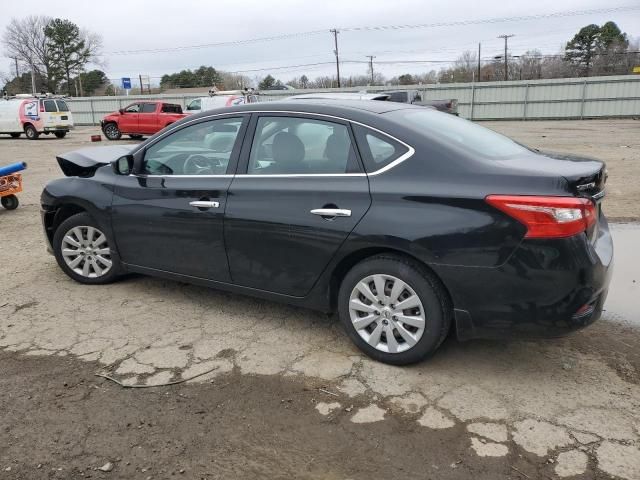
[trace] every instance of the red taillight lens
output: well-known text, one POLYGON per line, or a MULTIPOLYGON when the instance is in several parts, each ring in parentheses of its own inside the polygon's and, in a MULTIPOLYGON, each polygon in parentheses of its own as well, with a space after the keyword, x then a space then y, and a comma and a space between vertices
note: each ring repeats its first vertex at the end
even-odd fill
POLYGON ((585 231, 596 221, 596 209, 594 203, 587 198, 565 197, 530 196, 501 195, 490 195, 486 197, 486 202, 527 226, 526 238, 560 238, 572 236, 585 231))
POLYGON ((44 112, 45 111, 44 104, 41 100, 39 103, 39 110, 40 112, 44 112))

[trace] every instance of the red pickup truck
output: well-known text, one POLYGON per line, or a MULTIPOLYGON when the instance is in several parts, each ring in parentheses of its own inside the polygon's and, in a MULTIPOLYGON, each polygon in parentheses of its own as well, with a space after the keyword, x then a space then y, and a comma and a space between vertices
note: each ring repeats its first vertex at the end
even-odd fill
POLYGON ((179 104, 174 104, 157 101, 146 101, 134 103, 116 112, 111 113, 105 116, 101 123, 102 131, 109 140, 119 140, 124 133, 135 139, 141 138, 145 135, 151 135, 161 130, 167 126, 185 117, 187 115, 182 113, 182 108, 179 104))

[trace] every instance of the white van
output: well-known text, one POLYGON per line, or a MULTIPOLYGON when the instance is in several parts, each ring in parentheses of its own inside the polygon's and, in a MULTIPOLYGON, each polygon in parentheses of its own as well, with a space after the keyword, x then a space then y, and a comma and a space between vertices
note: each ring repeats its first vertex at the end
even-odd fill
POLYGON ((58 138, 64 138, 68 131, 74 127, 72 115, 65 100, 59 97, 47 96, 18 95, 5 99, 0 97, 0 134, 8 134, 13 138, 17 138, 24 133, 28 139, 34 140, 38 138, 40 134, 48 134, 52 133, 58 138))
POLYGON ((187 103, 186 107, 183 113, 190 114, 194 114, 213 109, 226 107, 248 103, 254 103, 258 101, 258 97, 250 91, 239 90, 225 91, 218 91, 210 90, 210 97, 204 97, 196 98, 187 103))

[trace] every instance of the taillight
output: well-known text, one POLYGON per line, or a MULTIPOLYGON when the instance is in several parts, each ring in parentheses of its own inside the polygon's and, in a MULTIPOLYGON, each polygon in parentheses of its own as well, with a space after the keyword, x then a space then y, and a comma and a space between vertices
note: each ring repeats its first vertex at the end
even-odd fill
POLYGON ((44 112, 45 110, 44 106, 44 102, 40 101, 39 104, 39 110, 40 112, 44 112))
POLYGON ((596 222, 596 208, 593 202, 587 198, 565 197, 498 195, 490 195, 485 198, 488 203, 527 226, 526 238, 560 238, 572 236, 585 231, 596 222))

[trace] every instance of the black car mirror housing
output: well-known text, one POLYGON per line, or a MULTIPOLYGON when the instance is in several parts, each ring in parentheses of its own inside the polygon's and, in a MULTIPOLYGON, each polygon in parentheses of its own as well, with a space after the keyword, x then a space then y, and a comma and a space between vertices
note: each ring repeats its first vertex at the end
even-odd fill
POLYGON ((126 155, 121 157, 114 162, 113 163, 114 172, 119 175, 128 175, 132 173, 134 164, 134 159, 133 155, 126 155))

